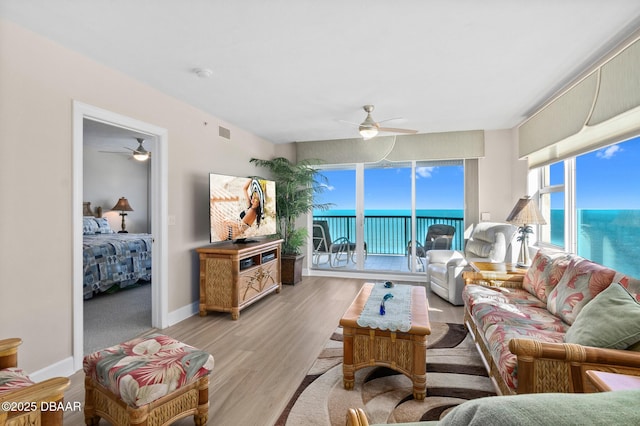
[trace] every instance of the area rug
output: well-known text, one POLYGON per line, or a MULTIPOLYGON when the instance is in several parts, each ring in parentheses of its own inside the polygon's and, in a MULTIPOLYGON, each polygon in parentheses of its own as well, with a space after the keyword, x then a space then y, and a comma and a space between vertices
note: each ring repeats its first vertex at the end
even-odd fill
POLYGON ((450 409, 467 400, 496 394, 472 340, 462 324, 431 323, 432 332, 428 339, 427 352, 427 396, 424 401, 413 400, 411 379, 386 367, 369 367, 356 371, 354 390, 344 390, 342 382, 342 328, 336 330, 281 415, 275 426, 344 425, 348 408, 363 408, 370 423, 387 424, 428 420, 437 420, 446 414, 450 409))

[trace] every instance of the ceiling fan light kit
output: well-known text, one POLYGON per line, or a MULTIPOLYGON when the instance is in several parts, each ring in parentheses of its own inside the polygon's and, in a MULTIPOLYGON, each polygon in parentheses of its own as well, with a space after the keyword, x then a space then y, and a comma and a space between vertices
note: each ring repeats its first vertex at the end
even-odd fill
POLYGON ((138 140, 139 145, 137 149, 133 151, 133 158, 139 161, 145 161, 150 157, 150 153, 143 146, 144 139, 142 138, 136 138, 137 142, 138 140))

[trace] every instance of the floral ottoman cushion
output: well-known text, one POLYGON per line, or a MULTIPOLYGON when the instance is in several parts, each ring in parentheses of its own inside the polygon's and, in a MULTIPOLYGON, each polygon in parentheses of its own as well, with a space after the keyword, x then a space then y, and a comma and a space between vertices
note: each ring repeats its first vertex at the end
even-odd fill
POLYGON ((35 383, 24 373, 23 369, 15 368, 0 369, 0 394, 7 392, 13 391, 33 385, 35 383))
POLYGON ((184 386, 194 382, 207 375, 213 370, 214 360, 211 355, 167 336, 159 334, 153 334, 107 348, 86 356, 83 361, 83 369, 86 375, 112 392, 132 407, 142 407, 184 386))

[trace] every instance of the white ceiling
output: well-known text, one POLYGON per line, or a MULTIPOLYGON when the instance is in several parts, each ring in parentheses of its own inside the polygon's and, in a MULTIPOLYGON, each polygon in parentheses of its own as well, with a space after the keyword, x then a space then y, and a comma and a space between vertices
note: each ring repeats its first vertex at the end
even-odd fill
POLYGON ((386 123, 389 127, 408 127, 423 133, 460 130, 512 128, 520 123, 547 99, 640 27, 640 0, 402 0, 244 0, 0 0, 0 15, 213 115, 276 143, 357 137, 357 129, 339 120, 360 123, 365 116, 362 105, 375 104, 374 119, 404 117, 401 121, 386 123), (210 68, 214 74, 206 80, 192 72, 196 68, 210 68))

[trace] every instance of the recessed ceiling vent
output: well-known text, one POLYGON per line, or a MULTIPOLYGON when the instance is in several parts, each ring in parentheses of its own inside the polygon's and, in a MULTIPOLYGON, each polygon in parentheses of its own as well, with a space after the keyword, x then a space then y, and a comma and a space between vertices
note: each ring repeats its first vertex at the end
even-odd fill
POLYGON ((219 136, 230 140, 230 130, 221 126, 219 126, 219 136))

